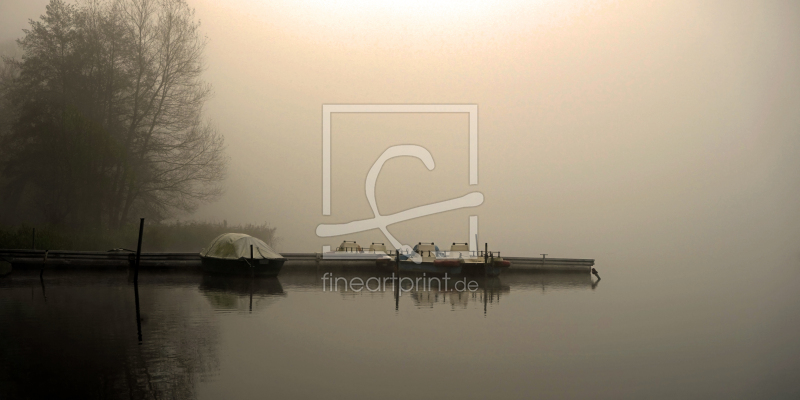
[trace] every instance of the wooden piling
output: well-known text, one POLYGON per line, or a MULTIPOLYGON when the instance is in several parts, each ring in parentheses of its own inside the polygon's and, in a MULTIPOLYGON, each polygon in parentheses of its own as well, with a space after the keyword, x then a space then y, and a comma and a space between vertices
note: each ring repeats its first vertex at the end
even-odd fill
MULTIPOLYGON (((144 218, 141 218, 140 221, 139 233, 138 240, 136 256, 136 263, 134 275, 134 282, 137 283, 138 281, 138 272, 140 263, 143 232, 144 218)), ((138 290, 137 292, 137 309, 138 307, 138 290)))

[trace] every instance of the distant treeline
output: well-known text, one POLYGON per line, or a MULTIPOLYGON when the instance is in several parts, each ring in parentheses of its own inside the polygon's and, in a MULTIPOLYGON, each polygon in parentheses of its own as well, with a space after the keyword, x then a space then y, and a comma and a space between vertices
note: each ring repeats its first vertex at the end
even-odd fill
MULTIPOLYGON (((267 224, 228 225, 227 223, 193 222, 177 222, 175 223, 146 223, 143 236, 143 251, 154 252, 198 252, 209 244, 212 239, 223 233, 229 232, 244 233, 259 238, 271 245, 276 243, 275 229, 267 224)), ((68 231, 63 228, 45 227, 36 227, 35 247, 39 249, 54 250, 83 250, 104 251, 117 248, 136 250, 138 235, 138 225, 130 224, 117 229, 90 229, 78 231, 68 231)), ((30 249, 33 245, 33 227, 28 225, 0 226, 0 249, 30 249)))
POLYGON ((211 94, 211 87, 201 79, 205 38, 199 30, 199 23, 184 0, 98 0, 69 4, 61 0, 51 0, 40 20, 33 20, 18 41, 19 51, 0 64, 0 224, 28 223, 97 232, 98 240, 106 236, 105 232, 123 232, 125 224, 136 223, 140 216, 157 221, 192 211, 201 203, 214 199, 221 193, 226 161, 223 138, 202 116, 202 107, 211 94))

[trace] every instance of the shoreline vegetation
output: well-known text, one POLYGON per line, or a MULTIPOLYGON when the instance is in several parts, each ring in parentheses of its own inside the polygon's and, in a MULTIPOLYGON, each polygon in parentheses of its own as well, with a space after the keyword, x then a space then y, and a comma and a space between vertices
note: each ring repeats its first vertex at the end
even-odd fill
MULTIPOLYGON (((138 235, 138 223, 125 225, 118 229, 70 230, 62 227, 21 225, 0 225, 0 249, 31 249, 33 245, 33 230, 35 227, 35 248, 51 250, 105 251, 117 248, 136 250, 138 235)), ((267 223, 230 225, 225 222, 220 223, 199 221, 194 221, 167 223, 149 223, 145 220, 142 247, 143 252, 199 252, 220 234, 230 232, 244 233, 259 238, 271 246, 277 243, 276 228, 270 227, 267 223)))

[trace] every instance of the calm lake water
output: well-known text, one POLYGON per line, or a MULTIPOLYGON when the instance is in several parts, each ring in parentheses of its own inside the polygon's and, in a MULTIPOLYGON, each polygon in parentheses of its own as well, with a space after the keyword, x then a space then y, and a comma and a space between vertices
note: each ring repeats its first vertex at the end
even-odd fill
MULTIPOLYGON (((476 292, 415 291, 396 297, 394 292, 351 292, 323 290, 322 269, 286 270, 276 279, 236 279, 185 272, 140 272, 139 285, 142 341, 138 340, 132 276, 125 271, 45 271, 43 285, 37 272, 15 272, 0 281, 0 398, 249 398, 462 398, 800 398, 800 330, 798 260, 792 257, 767 261, 755 258, 725 261, 671 258, 620 266, 598 264, 602 281, 585 274, 504 273, 499 279, 480 282, 476 292)), ((333 276, 369 278, 370 272, 337 272, 333 276)))

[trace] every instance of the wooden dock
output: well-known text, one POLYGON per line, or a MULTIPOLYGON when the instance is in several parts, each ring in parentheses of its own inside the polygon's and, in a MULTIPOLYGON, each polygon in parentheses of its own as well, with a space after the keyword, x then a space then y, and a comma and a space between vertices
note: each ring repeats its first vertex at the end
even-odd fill
MULTIPOLYGON (((53 250, 48 252, 46 267, 57 268, 127 268, 134 264, 135 253, 128 251, 67 251, 53 250)), ((595 259, 580 259, 528 257, 503 257, 511 263, 510 270, 529 270, 591 272, 595 259)), ((199 268, 201 264, 199 253, 142 253, 140 263, 141 269, 199 268)), ((343 268, 353 267, 370 268, 375 266, 374 260, 323 260, 321 253, 281 253, 287 260, 284 268, 295 268, 329 266, 343 268)), ((0 261, 10 262, 15 269, 40 269, 45 259, 45 250, 0 250, 0 261)))
POLYGON ((580 259, 558 258, 543 258, 521 257, 502 257, 511 262, 510 269, 519 270, 532 270, 555 271, 583 271, 590 272, 595 263, 595 259, 580 259))
MULTIPOLYGON (((73 267, 114 268, 126 268, 133 265, 135 261, 135 252, 125 251, 70 251, 50 250, 48 254, 46 266, 66 268, 73 267)), ((141 253, 140 268, 146 269, 161 268, 199 268, 201 264, 199 253, 141 253)), ((0 250, 0 259, 11 263, 15 269, 39 269, 43 265, 45 250, 0 250)))

